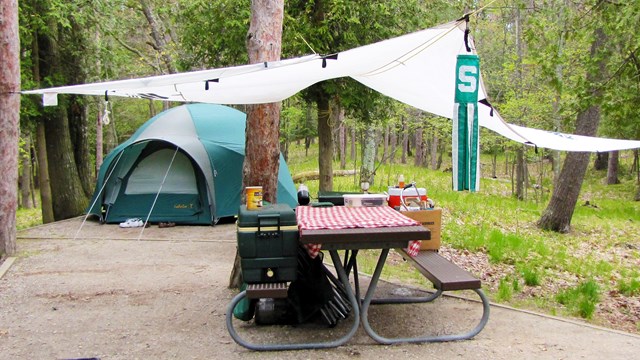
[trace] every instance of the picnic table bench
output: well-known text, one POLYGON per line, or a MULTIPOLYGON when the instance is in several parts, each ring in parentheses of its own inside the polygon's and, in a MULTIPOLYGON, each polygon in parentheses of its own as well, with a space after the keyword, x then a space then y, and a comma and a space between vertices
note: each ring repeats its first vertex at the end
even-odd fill
POLYGON ((436 291, 429 296, 422 297, 371 299, 368 293, 363 306, 363 313, 366 314, 366 308, 371 304, 380 304, 419 303, 430 302, 436 299, 445 291, 472 290, 478 294, 483 306, 483 314, 478 324, 471 330, 465 333, 450 335, 429 336, 408 338, 386 338, 379 335, 371 328, 368 321, 362 321, 368 334, 377 341, 386 344, 409 342, 438 342, 470 339, 479 333, 485 326, 489 319, 490 305, 488 299, 481 290, 481 282, 470 273, 443 257, 438 252, 431 250, 422 250, 415 256, 409 255, 406 249, 395 249, 400 254, 435 286, 436 291))

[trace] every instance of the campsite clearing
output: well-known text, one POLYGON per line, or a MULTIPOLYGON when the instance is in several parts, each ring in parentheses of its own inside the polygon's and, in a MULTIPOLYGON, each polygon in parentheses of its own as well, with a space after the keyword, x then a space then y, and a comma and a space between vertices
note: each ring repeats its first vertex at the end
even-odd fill
MULTIPOLYGON (((376 344, 360 329, 353 340, 344 346, 331 350, 264 353, 254 353, 235 344, 228 335, 224 324, 225 308, 236 291, 226 288, 235 252, 235 226, 230 224, 213 227, 201 226, 152 227, 145 229, 140 241, 136 240, 142 228, 121 229, 114 225, 101 225, 89 221, 73 240, 82 220, 77 218, 20 231, 18 244, 19 257, 0 282, 0 344, 3 358, 66 358, 97 357, 103 359, 160 358, 200 359, 207 358, 295 358, 344 359, 356 356, 366 359, 379 356, 383 350, 385 356, 395 358, 455 357, 463 359, 489 358, 496 359, 529 358, 551 359, 566 358, 601 358, 604 353, 613 358, 633 358, 640 347, 640 337, 570 321, 494 306, 487 326, 474 340, 439 344, 384 346, 376 344)), ((477 303, 446 297, 440 300, 444 312, 436 314, 427 304, 419 305, 418 311, 403 320, 431 324, 437 320, 441 327, 449 327, 477 309, 477 303)), ((265 327, 258 335, 268 338, 283 331, 289 336, 308 336, 310 328, 265 327)), ((401 318, 407 314, 388 313, 383 306, 374 315, 401 318)), ((398 321, 387 322, 388 331, 393 332, 398 321)), ((401 286, 401 292, 414 292, 416 288, 401 286)), ((385 284, 382 290, 388 292, 393 288, 385 284)))

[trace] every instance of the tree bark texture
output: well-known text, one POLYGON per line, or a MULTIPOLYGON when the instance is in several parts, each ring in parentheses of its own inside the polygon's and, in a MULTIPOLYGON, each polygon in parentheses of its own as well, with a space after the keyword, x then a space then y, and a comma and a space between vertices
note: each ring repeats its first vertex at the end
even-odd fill
POLYGON ((608 161, 607 174, 607 184, 610 185, 619 184, 620 182, 618 177, 619 161, 619 151, 611 151, 608 161))
POLYGON ((98 111, 96 125, 96 156, 95 171, 94 176, 98 177, 97 175, 103 162, 103 157, 104 153, 103 146, 103 105, 99 104, 98 107, 98 111))
POLYGON ((515 179, 516 197, 519 200, 523 200, 526 198, 525 193, 525 167, 524 152, 523 145, 516 150, 516 175, 515 179))
POLYGON ((605 152, 603 153, 597 153, 594 162, 594 170, 603 170, 607 169, 608 164, 609 160, 609 152, 605 152))
POLYGON ((22 166, 19 185, 20 189, 20 207, 28 209, 34 206, 31 201, 31 187, 32 177, 31 154, 31 133, 23 133, 21 137, 22 139, 22 151, 20 155, 22 166))
MULTIPOLYGON (((88 200, 82 185, 76 162, 74 149, 71 139, 67 109, 64 102, 58 106, 46 110, 42 116, 44 124, 49 175, 51 190, 56 197, 52 197, 52 207, 54 220, 61 220, 79 215, 83 213, 87 204, 88 200)), ((39 50, 42 60, 40 64, 40 73, 43 78, 50 76, 54 79, 62 70, 61 63, 62 59, 58 46, 61 35, 56 22, 49 23, 50 34, 39 34, 39 50)))
POLYGON ((45 127, 43 121, 38 121, 36 137, 36 149, 38 169, 38 184, 40 191, 40 198, 43 224, 46 224, 55 221, 53 213, 51 187, 49 175, 46 145, 45 127))
MULTIPOLYGON (((537 225, 543 229, 564 233, 569 232, 572 217, 589 161, 590 153, 582 152, 569 152, 566 157, 549 203, 537 225)), ((600 119, 600 106, 593 102, 588 108, 580 112, 577 117, 575 134, 595 137, 600 119)), ((600 86, 600 80, 604 78, 605 70, 604 56, 601 56, 597 62, 597 72, 588 71, 586 76, 587 82, 591 84, 590 95, 597 99, 602 96, 600 86)), ((597 28, 590 52, 591 58, 595 58, 604 46, 607 39, 602 28, 597 28)))
POLYGON ((165 37, 163 28, 156 18, 152 4, 146 0, 139 0, 142 10, 151 30, 151 35, 154 41, 154 47, 160 56, 167 70, 171 74, 177 73, 174 63, 167 46, 167 42, 165 37))
POLYGON ((360 175, 360 182, 367 182, 371 185, 375 184, 374 183, 374 177, 376 145, 375 137, 376 133, 375 128, 370 124, 364 131, 363 147, 362 152, 362 161, 360 175))
POLYGON ((397 149, 397 131, 394 125, 390 128, 389 143, 390 152, 389 157, 389 163, 394 165, 395 161, 395 153, 397 149))
POLYGON ((438 149, 439 145, 439 138, 437 134, 434 134, 431 142, 430 155, 430 165, 432 170, 436 170, 437 168, 438 149))
POLYGON ((52 193, 56 195, 52 199, 52 208, 55 221, 66 219, 83 214, 88 201, 85 191, 81 182, 77 167, 72 144, 70 138, 70 133, 67 113, 63 106, 58 106, 45 121, 45 132, 47 151, 47 158, 49 166, 49 175, 52 193))
POLYGON ((340 126, 339 133, 339 140, 340 162, 340 168, 342 169, 346 169, 346 156, 347 136, 347 132, 346 123, 345 125, 343 121, 340 126))
POLYGON ((424 146, 423 133, 423 129, 420 125, 415 131, 415 149, 414 166, 420 167, 424 165, 424 146))
MULTIPOLYGON (((277 193, 280 147, 279 140, 281 103, 270 103, 266 104, 248 105, 247 114, 245 156, 243 167, 243 186, 263 186, 263 200, 275 203, 277 198, 277 193)), ((251 0, 251 17, 249 30, 246 39, 246 44, 250 63, 259 63, 279 60, 281 55, 282 30, 284 11, 284 0, 251 0)), ((230 288, 239 287, 242 281, 242 277, 238 252, 236 256, 230 279, 230 288)))
POLYGON ((408 128, 407 122, 406 118, 402 118, 402 139, 401 143, 402 147, 401 156, 401 163, 406 165, 407 161, 407 155, 409 143, 408 128))
POLYGON ((75 162, 78 169, 78 173, 85 196, 90 197, 93 193, 95 182, 94 173, 92 165, 88 135, 88 115, 87 104, 77 96, 71 96, 71 100, 68 112, 69 116, 69 129, 71 136, 71 140, 74 153, 75 162))
POLYGON ((318 159, 319 163, 319 169, 320 173, 319 186, 319 191, 333 191, 333 163, 332 159, 333 149, 333 138, 331 134, 331 130, 329 102, 326 97, 320 96, 317 100, 317 104, 319 155, 318 159))
MULTIPOLYGON (((248 106, 246 134, 246 152, 243 170, 243 181, 246 186, 263 186, 263 199, 275 203, 277 195, 277 177, 279 166, 279 128, 281 103, 268 103, 248 106)), ((253 0, 251 6, 251 20, 246 42, 250 63, 259 63, 279 60, 281 55, 281 45, 284 4, 283 0, 253 0)))
POLYGON ((0 58, 2 62, 0 69, 0 258, 6 255, 13 256, 16 252, 16 220, 17 198, 19 130, 20 96, 20 74, 19 47, 18 4, 17 0, 3 0, 0 4, 0 58))

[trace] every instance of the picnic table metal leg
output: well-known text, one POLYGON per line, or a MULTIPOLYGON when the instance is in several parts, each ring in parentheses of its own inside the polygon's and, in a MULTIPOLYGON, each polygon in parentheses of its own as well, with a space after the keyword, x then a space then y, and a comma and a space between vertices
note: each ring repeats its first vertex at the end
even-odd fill
POLYGON ((341 346, 351 339, 355 335, 360 323, 360 311, 358 301, 349 284, 349 279, 341 262, 337 251, 331 249, 330 254, 340 280, 345 285, 344 287, 352 308, 353 314, 353 324, 349 331, 343 336, 337 340, 326 342, 305 343, 291 344, 257 344, 246 341, 239 336, 233 325, 233 311, 238 303, 246 296, 246 291, 241 292, 233 298, 227 308, 226 317, 226 325, 229 333, 233 340, 240 345, 251 350, 262 351, 275 351, 294 350, 331 348, 341 346))
MULTIPOLYGON (((368 310, 373 298, 377 284, 390 249, 383 249, 381 253, 361 308, 361 318, 363 326, 368 335, 378 342, 384 344, 407 343, 440 342, 461 340, 470 339, 479 333, 485 326, 488 321, 490 309, 489 300, 480 289, 472 289, 480 296, 483 306, 483 313, 480 322, 470 331, 465 333, 452 335, 427 336, 421 337, 395 338, 387 338, 379 335, 372 329, 368 319, 368 310)), ((435 298, 441 294, 440 290, 430 297, 435 298)))

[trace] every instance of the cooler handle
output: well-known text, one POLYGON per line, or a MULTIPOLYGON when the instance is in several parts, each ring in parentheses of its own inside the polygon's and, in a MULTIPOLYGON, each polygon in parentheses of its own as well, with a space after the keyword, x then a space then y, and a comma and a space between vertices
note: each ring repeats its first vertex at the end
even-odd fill
POLYGON ((258 224, 258 232, 261 232, 261 227, 264 226, 277 226, 277 230, 279 233, 280 229, 280 214, 261 214, 257 216, 258 224), (273 220, 273 222, 269 224, 269 220, 273 220))

